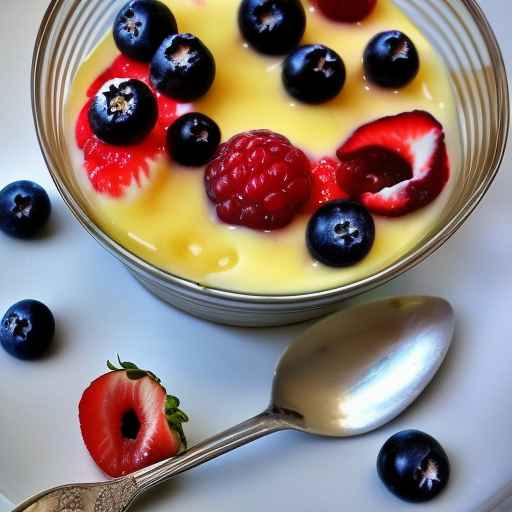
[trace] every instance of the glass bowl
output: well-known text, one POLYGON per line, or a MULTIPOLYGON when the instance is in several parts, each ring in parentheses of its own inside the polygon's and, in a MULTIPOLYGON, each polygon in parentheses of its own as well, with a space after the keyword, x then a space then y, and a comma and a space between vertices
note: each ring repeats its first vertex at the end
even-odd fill
POLYGON ((32 101, 36 130, 46 163, 60 193, 69 208, 89 233, 124 264, 146 289, 165 301, 189 313, 209 320, 233 325, 254 326, 283 325, 317 317, 331 312, 344 300, 383 284, 415 266, 431 254, 453 235, 479 203, 495 177, 505 150, 509 124, 509 98, 505 66, 495 37, 481 9, 474 0, 395 0, 424 33, 445 60, 452 82, 460 131, 460 164, 458 190, 432 230, 409 252, 396 262, 379 272, 347 285, 319 292, 289 295, 261 295, 238 293, 205 287, 161 270, 131 253, 102 231, 89 217, 65 172, 72 164, 66 145, 64 130, 64 104, 67 92, 80 64, 110 27, 116 13, 127 0, 53 0, 43 18, 34 49, 32 73, 32 101))

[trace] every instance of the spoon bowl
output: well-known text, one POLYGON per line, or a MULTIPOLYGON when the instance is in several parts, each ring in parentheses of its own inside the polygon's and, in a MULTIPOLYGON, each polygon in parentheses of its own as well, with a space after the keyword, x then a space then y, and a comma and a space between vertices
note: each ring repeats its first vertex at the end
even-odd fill
POLYGON ((448 351, 454 331, 454 313, 449 303, 442 299, 430 297, 406 297, 386 300, 352 308, 333 315, 317 323, 288 348, 277 367, 274 380, 272 402, 275 410, 285 411, 294 428, 318 435, 344 437, 366 433, 392 420, 413 402, 429 383, 438 370, 448 351))
POLYGON ((438 370, 450 346, 454 327, 454 315, 451 306, 442 299, 427 297, 411 297, 390 299, 342 311, 316 324, 288 348, 277 367, 274 378, 272 404, 266 411, 197 445, 178 456, 109 483, 67 485, 49 490, 30 499, 16 508, 13 512, 60 512, 68 509, 69 503, 80 504, 72 509, 81 512, 124 512, 140 496, 150 489, 177 475, 259 438, 281 430, 297 430, 317 435, 343 437, 361 434, 375 429, 396 417, 419 396, 438 370))

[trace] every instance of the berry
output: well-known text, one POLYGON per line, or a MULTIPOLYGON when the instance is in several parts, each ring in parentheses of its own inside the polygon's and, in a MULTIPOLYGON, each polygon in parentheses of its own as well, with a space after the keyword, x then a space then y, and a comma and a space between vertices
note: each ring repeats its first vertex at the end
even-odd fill
POLYGON ((111 371, 95 380, 84 393, 79 404, 79 414, 82 436, 87 448, 97 465, 110 477, 120 477, 176 455, 187 444, 181 423, 189 421, 187 417, 179 408, 180 401, 175 397, 168 395, 160 380, 152 372, 140 369, 132 363, 119 361, 119 369, 108 361, 108 366, 111 371))
POLYGON ((45 190, 37 184, 33 182, 24 180, 11 183, 0 191, 0 230, 8 235, 16 238, 25 239, 30 238, 37 234, 47 222, 51 213, 51 202, 45 190))
POLYGON ((8 353, 17 358, 24 360, 32 360, 41 357, 48 349, 53 339, 55 331, 55 321, 52 313, 49 308, 40 302, 33 300, 24 300, 12 306, 5 314, 0 325, 0 341, 3 347, 8 353))
POLYGON ((206 94, 213 84, 216 73, 216 67, 214 57, 208 48, 196 37, 191 34, 186 33, 171 36, 165 39, 153 57, 150 68, 151 80, 158 91, 178 101, 194 101, 206 94))
POLYGON ((129 58, 145 62, 149 62, 164 39, 168 36, 178 32, 176 20, 173 14, 165 4, 157 0, 133 0, 126 4, 119 12, 114 23, 113 32, 115 41, 120 51, 129 58))
POLYGON ((92 130, 96 136, 104 142, 113 145, 130 145, 139 143, 151 132, 157 122, 158 114, 158 107, 157 102, 150 88, 141 80, 119 78, 110 80, 101 87, 91 103, 89 109, 89 122, 92 130))
POLYGON ((282 78, 284 86, 290 95, 302 102, 316 104, 331 100, 341 92, 346 80, 346 71, 344 63, 340 56, 331 49, 319 44, 301 46, 288 56, 283 65, 282 78))
POLYGON ((337 184, 337 173, 340 163, 330 158, 324 158, 316 163, 311 172, 312 182, 312 190, 310 198, 303 210, 308 213, 314 213, 321 206, 327 202, 337 199, 348 199, 348 194, 337 184))
POLYGON ((205 179, 207 193, 210 199, 216 206, 218 217, 225 223, 244 226, 259 230, 270 230, 282 228, 290 223, 295 215, 309 199, 311 186, 310 161, 301 150, 295 147, 283 136, 267 130, 257 130, 236 135, 227 142, 221 145, 215 157, 206 168, 205 179))
POLYGON ((239 10, 238 19, 240 31, 245 40, 255 49, 263 54, 274 55, 285 55, 299 44, 304 34, 306 26, 306 15, 301 0, 242 0, 239 10))
POLYGON ((448 458, 442 446, 432 437, 422 432, 414 430, 400 432, 389 439, 382 448, 377 458, 377 469, 381 479, 391 493, 404 500, 416 503, 430 501, 441 493, 448 483, 450 472, 450 466, 448 458))
POLYGON ((221 133, 219 127, 212 119, 205 115, 198 113, 189 113, 182 116, 170 126, 167 132, 167 146, 169 153, 174 160, 180 164, 187 166, 199 166, 204 165, 209 162, 214 155, 221 141, 221 133))
POLYGON ((167 128, 178 116, 177 110, 179 106, 174 100, 155 92, 158 105, 158 118, 155 127, 147 137, 139 144, 128 146, 112 146, 100 140, 92 131, 89 121, 89 110, 96 94, 104 83, 114 78, 136 79, 149 83, 149 64, 132 60, 121 54, 114 61, 111 66, 101 73, 91 85, 87 92, 87 99, 78 117, 75 128, 75 134, 77 145, 83 153, 84 161, 84 169, 92 187, 100 194, 113 198, 122 197, 127 191, 142 187, 146 182, 145 178, 149 177, 151 161, 157 159, 159 155, 165 152, 165 144, 167 128))
POLYGON ((381 87, 397 89, 403 87, 412 81, 418 73, 420 64, 419 56, 414 44, 406 35, 399 31, 394 30, 377 34, 370 42, 365 49, 363 60, 365 73, 368 80, 381 87))
POLYGON ((443 127, 432 115, 423 111, 413 111, 383 118, 360 127, 336 152, 341 163, 338 173, 338 182, 341 187, 375 214, 393 217, 401 216, 422 208, 436 199, 445 187, 450 175, 449 164, 443 127))
POLYGON ((372 248, 375 237, 375 225, 372 217, 364 207, 356 202, 345 200, 336 200, 325 204, 319 208, 310 220, 307 228, 306 239, 307 245, 312 257, 326 265, 334 267, 346 267, 354 265, 366 257, 372 248))
POLYGON ((412 170, 410 164, 398 153, 379 146, 368 146, 341 157, 342 162, 338 166, 338 183, 351 197, 358 198, 367 192, 374 194, 385 188, 391 187, 401 182, 412 178, 412 170))
POLYGON ((319 10, 327 17, 335 21, 353 23, 358 22, 369 16, 374 9, 377 3, 377 0, 316 0, 319 10))

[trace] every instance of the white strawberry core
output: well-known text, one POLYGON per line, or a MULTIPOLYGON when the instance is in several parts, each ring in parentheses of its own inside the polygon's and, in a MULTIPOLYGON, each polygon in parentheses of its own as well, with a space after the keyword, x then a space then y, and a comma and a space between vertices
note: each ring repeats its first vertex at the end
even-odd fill
POLYGON ((438 145, 439 133, 437 129, 433 129, 422 137, 418 139, 410 139, 408 142, 414 157, 413 168, 413 179, 418 178, 423 178, 428 173, 433 155, 438 145))
POLYGON ((144 424, 146 428, 140 449, 144 453, 148 450, 154 435, 158 426, 158 422, 154 420, 155 415, 160 414, 161 406, 161 397, 159 393, 155 393, 154 385, 156 384, 150 379, 147 378, 140 381, 138 388, 134 387, 133 391, 138 394, 138 397, 134 397, 135 403, 139 403, 142 404, 142 415, 145 420, 144 424))

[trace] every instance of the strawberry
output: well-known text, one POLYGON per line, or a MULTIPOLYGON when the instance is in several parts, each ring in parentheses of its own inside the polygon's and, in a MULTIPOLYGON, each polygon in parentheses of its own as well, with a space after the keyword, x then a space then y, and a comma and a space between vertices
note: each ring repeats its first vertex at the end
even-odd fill
POLYGON ((310 199, 304 208, 304 212, 309 213, 313 213, 317 211, 319 207, 327 202, 338 199, 346 199, 350 196, 341 188, 337 182, 337 173, 340 163, 331 158, 321 158, 313 167, 311 171, 312 183, 312 187, 310 199))
POLYGON ((83 151, 84 167, 92 187, 100 194, 114 198, 121 198, 134 185, 140 187, 144 180, 150 175, 150 162, 166 151, 166 135, 167 127, 177 119, 179 108, 185 108, 172 99, 158 93, 154 88, 149 78, 149 64, 131 60, 121 54, 114 61, 110 67, 97 77, 87 92, 88 98, 80 113, 76 123, 75 134, 78 147, 83 151), (156 125, 144 141, 134 145, 118 146, 113 146, 102 141, 94 134, 89 122, 89 110, 96 94, 106 82, 115 78, 123 78, 140 80, 150 87, 157 98, 159 115, 156 125))
POLYGON ((354 198, 360 201, 373 213, 392 217, 404 215, 424 207, 437 198, 448 181, 450 172, 444 132, 441 124, 429 113, 419 110, 382 118, 361 127, 336 151, 341 164, 338 173, 338 183, 354 198))
POLYGON ((79 404, 79 416, 82 435, 86 446, 97 465, 110 477, 120 477, 175 455, 186 446, 186 440, 181 423, 189 421, 186 415, 179 408, 180 401, 167 393, 160 380, 152 372, 138 368, 135 364, 121 361, 118 356, 120 369, 108 361, 107 366, 112 371, 95 380, 84 393, 79 404))
POLYGON ((335 21, 354 23, 362 20, 368 16, 375 8, 377 0, 316 0, 319 10, 327 17, 335 21))

